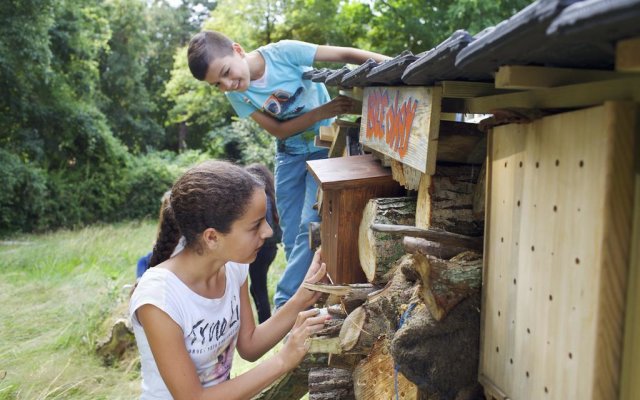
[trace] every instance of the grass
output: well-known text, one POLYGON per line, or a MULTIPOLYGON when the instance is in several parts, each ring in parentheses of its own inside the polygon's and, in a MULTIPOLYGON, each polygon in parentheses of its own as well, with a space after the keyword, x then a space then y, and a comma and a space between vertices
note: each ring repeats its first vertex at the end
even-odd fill
MULTIPOLYGON (((156 225, 154 220, 110 225, 94 226, 75 231, 61 231, 40 235, 24 235, 0 242, 0 351, 0 400, 19 399, 129 399, 139 397, 140 377, 137 356, 108 367, 95 353, 95 345, 106 332, 106 322, 118 309, 122 310, 128 300, 128 291, 122 287, 135 281, 135 265, 138 258, 148 252, 155 237, 156 225)), ((269 273, 269 286, 271 294, 284 267, 284 258, 281 250, 269 273)), ((252 364, 236 358, 232 377, 250 368, 252 364)))

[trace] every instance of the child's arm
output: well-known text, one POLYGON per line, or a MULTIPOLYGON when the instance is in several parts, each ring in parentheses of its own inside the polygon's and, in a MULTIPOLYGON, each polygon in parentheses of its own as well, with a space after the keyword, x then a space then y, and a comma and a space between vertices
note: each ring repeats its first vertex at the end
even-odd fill
POLYGON ((314 61, 325 62, 336 62, 357 64, 361 64, 370 58, 379 63, 392 58, 375 52, 374 52, 348 47, 343 47, 319 45, 315 55, 314 61))
POLYGON ((161 376, 173 398, 178 400, 183 399, 196 400, 203 399, 249 399, 265 388, 283 374, 297 366, 307 352, 305 341, 311 332, 315 332, 321 328, 324 317, 312 317, 317 314, 317 310, 311 310, 301 313, 287 343, 282 351, 242 375, 209 388, 204 388, 198 378, 196 370, 185 347, 183 333, 179 326, 165 313, 153 305, 144 305, 138 309, 137 315, 143 327, 161 376))
POLYGON ((269 133, 279 139, 285 139, 297 133, 304 131, 319 121, 352 111, 358 105, 351 98, 344 96, 338 96, 330 101, 306 113, 286 121, 281 121, 259 110, 253 112, 250 116, 255 121, 264 129, 269 133))
MULTIPOLYGON (((252 311, 249 302, 248 290, 245 290, 248 283, 244 283, 241 295, 241 326, 237 346, 239 354, 245 359, 253 361, 259 358, 281 340, 284 336, 299 319, 299 313, 311 306, 316 302, 320 295, 301 287, 296 292, 293 297, 270 318, 256 327, 252 311)), ((326 265, 320 262, 321 253, 317 250, 303 282, 315 283, 322 280, 326 274, 326 265)), ((326 320, 331 318, 329 316, 310 318, 311 323, 320 317, 318 325, 310 324, 308 334, 323 327, 326 320)))

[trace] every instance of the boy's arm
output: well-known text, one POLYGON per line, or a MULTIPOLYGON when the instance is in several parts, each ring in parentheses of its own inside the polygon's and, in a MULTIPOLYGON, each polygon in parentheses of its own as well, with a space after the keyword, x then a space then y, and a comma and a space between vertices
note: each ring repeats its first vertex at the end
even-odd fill
POLYGON ((358 105, 355 101, 348 97, 344 96, 337 96, 336 98, 306 113, 286 121, 281 121, 259 110, 254 111, 250 116, 256 122, 269 133, 279 139, 285 139, 297 133, 304 131, 319 121, 333 117, 337 115, 347 113, 356 109, 358 105))
POLYGON ((348 47, 343 47, 319 45, 315 55, 314 61, 323 62, 336 62, 356 64, 361 64, 370 58, 379 63, 392 58, 375 52, 374 52, 348 47))

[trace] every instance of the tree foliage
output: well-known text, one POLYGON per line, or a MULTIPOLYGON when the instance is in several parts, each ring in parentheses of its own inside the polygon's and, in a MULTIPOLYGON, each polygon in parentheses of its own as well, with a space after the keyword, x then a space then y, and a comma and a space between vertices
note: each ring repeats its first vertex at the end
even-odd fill
POLYGON ((465 29, 473 34, 506 18, 529 4, 529 0, 294 0, 72 0, 4 0, 0 2, 0 108, 0 180, 0 233, 45 229, 155 214, 159 197, 185 164, 208 157, 228 158, 241 162, 272 163, 273 139, 250 120, 237 120, 222 92, 192 78, 186 63, 186 46, 190 37, 201 29, 213 29, 227 34, 249 51, 265 44, 284 39, 296 39, 315 43, 364 48, 393 56, 407 49, 417 54, 435 46, 457 29, 465 29))

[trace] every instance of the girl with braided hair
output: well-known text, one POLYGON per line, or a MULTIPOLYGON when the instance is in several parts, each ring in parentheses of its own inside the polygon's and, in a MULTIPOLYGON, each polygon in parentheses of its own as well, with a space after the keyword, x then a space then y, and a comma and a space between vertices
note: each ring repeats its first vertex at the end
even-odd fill
MULTIPOLYGON (((173 184, 168 206, 163 210, 163 218, 149 268, 141 278, 130 299, 130 311, 142 366, 142 399, 249 399, 299 363, 308 350, 307 337, 322 329, 327 318, 316 309, 308 310, 319 296, 301 286, 292 298, 272 317, 256 327, 250 302, 247 278, 249 266, 272 231, 266 220, 266 196, 264 184, 242 168, 223 161, 210 161, 190 169, 173 184), (288 337, 281 351, 244 374, 230 380, 231 363, 235 349, 245 360, 256 361, 288 333, 288 337), (171 257, 180 237, 184 237, 185 249, 171 257)), ((325 278, 326 268, 317 251, 305 278, 305 282, 315 283, 325 278)))

